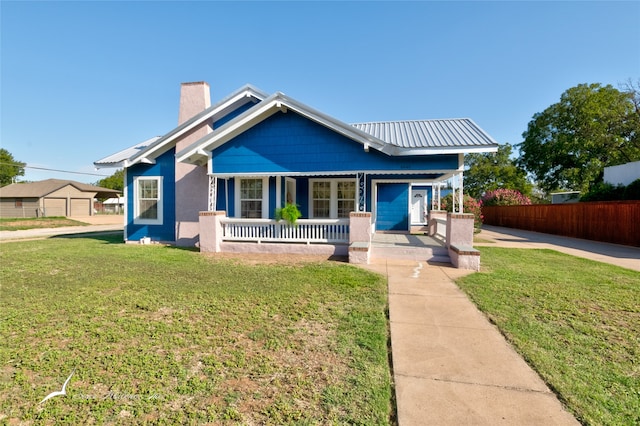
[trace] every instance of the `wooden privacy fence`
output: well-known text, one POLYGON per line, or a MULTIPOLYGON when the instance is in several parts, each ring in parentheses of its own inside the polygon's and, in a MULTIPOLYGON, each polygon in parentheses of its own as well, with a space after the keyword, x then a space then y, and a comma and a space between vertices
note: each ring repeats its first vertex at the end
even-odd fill
POLYGON ((501 226, 564 236, 640 247, 640 201, 615 201, 613 202, 585 202, 566 204, 527 205, 515 206, 497 206, 483 207, 484 223, 488 225, 501 226))

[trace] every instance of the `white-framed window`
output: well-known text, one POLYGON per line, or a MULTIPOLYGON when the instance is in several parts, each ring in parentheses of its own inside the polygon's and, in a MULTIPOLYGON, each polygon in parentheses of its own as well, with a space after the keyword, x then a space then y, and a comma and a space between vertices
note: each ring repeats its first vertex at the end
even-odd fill
POLYGON ((158 176, 139 176, 134 178, 134 224, 163 224, 162 191, 162 177, 158 176))
POLYGON ((310 217, 315 218, 348 218, 350 213, 356 210, 356 205, 357 187, 355 179, 312 179, 310 182, 310 217))
POLYGON ((257 178, 240 178, 236 179, 236 217, 245 218, 268 218, 268 177, 259 177, 257 178))

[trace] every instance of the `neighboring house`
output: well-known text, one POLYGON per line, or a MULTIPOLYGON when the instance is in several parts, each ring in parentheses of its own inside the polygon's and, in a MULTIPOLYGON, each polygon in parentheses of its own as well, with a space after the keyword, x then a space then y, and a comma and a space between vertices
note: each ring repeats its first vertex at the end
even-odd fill
POLYGON ((125 169, 125 240, 138 241, 145 237, 184 246, 197 246, 200 234, 199 221, 200 212, 224 211, 228 226, 226 238, 233 240, 270 241, 292 241, 292 237, 272 230, 275 209, 288 202, 297 204, 302 214, 301 224, 294 233, 321 232, 325 237, 306 241, 335 241, 324 234, 330 224, 348 224, 350 212, 370 213, 374 231, 409 232, 413 226, 425 226, 427 209, 439 204, 438 194, 441 183, 451 178, 461 182, 465 153, 496 152, 498 144, 470 119, 416 120, 349 124, 314 109, 280 92, 269 95, 249 84, 211 106, 208 83, 182 83, 178 126, 163 136, 153 138, 95 162, 97 168, 114 167, 125 169))
POLYGON ((640 161, 633 162, 630 162, 622 165, 605 167, 603 181, 615 185, 622 185, 627 186, 637 179, 640 179, 640 161))
POLYGON ((567 191, 563 192, 558 192, 550 193, 551 199, 552 204, 558 204, 575 203, 579 202, 580 196, 580 191, 567 191))
POLYGON ((89 216, 93 214, 92 206, 94 197, 109 197, 118 194, 118 191, 73 181, 56 179, 48 179, 42 181, 27 183, 16 183, 0 188, 0 217, 30 217, 59 216, 76 217, 89 216))

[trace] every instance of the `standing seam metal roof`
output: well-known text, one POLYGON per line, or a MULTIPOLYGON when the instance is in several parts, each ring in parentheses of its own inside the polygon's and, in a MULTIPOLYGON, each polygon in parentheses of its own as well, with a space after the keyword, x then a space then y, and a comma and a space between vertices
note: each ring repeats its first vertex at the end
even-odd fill
POLYGON ((389 144, 403 148, 428 148, 492 146, 498 144, 490 136, 479 128, 470 118, 457 119, 416 120, 404 121, 372 122, 351 124, 355 127, 389 144))

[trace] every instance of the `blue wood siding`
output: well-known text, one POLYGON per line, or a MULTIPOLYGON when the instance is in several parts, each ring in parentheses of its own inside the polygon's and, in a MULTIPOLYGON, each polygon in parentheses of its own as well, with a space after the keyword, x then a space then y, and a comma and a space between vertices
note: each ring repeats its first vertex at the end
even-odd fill
POLYGON ((406 183, 383 183, 377 185, 377 207, 376 230, 385 231, 407 231, 409 228, 408 205, 409 196, 408 191, 410 186, 406 183))
POLYGON ((372 149, 366 153, 361 144, 343 136, 292 111, 286 113, 279 112, 261 122, 219 147, 213 150, 212 169, 213 173, 270 173, 339 171, 396 170, 412 171, 453 169, 458 167, 458 154, 452 154, 428 156, 391 157, 372 149))
POLYGON ((216 203, 215 210, 220 211, 227 211, 227 187, 226 189, 227 181, 224 179, 217 179, 216 198, 216 203))
POLYGON ((151 237, 152 240, 159 241, 175 241, 175 150, 171 149, 156 159, 156 164, 137 164, 128 168, 126 174, 127 196, 127 240, 138 240, 144 237, 151 237), (134 205, 134 178, 141 176, 163 176, 161 200, 163 204, 163 223, 160 225, 139 225, 133 223, 134 205))

